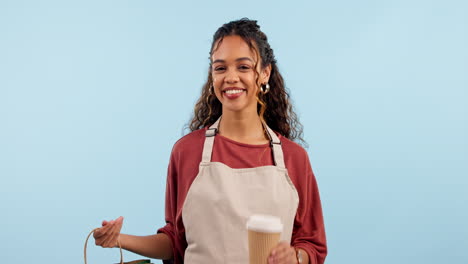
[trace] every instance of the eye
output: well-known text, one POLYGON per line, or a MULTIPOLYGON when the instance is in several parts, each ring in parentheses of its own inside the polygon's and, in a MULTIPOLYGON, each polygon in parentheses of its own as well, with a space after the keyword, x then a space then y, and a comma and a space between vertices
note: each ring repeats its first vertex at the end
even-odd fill
POLYGON ((223 66, 218 66, 217 68, 216 66, 214 70, 217 71, 224 71, 225 69, 225 67, 223 66))
POLYGON ((243 65, 239 66, 239 69, 242 70, 249 70, 250 68, 250 66, 246 65, 243 65))

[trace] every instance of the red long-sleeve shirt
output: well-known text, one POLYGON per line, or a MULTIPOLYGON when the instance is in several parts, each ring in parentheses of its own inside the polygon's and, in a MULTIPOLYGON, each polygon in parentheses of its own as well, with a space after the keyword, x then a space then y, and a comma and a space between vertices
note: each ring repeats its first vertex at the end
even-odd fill
MULTIPOLYGON (((326 240, 319 192, 307 153, 300 145, 278 134, 284 154, 284 161, 289 175, 297 190, 299 197, 299 203, 295 218, 292 236, 291 245, 305 250, 309 256, 311 264, 323 264, 327 253, 326 240)), ((165 212, 166 226, 158 230, 158 233, 164 233, 171 238, 173 250, 174 261, 164 261, 165 264, 171 263, 178 264, 183 263, 184 254, 187 244, 185 237, 185 231, 182 219, 182 208, 188 191, 198 172, 202 156, 206 128, 193 132, 183 137, 175 143, 171 155, 168 170, 166 192, 166 207, 165 212)), ((240 143, 217 134, 214 143, 212 158, 212 162, 221 162, 232 168, 251 168, 269 165, 273 165, 272 151, 269 144, 259 145, 253 145, 240 143)))

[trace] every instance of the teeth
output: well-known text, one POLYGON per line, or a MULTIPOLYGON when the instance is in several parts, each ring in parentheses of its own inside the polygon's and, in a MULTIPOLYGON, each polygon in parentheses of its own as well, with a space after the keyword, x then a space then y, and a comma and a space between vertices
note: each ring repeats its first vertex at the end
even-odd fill
POLYGON ((225 92, 225 93, 232 94, 240 93, 244 91, 242 90, 228 90, 226 91, 225 92))

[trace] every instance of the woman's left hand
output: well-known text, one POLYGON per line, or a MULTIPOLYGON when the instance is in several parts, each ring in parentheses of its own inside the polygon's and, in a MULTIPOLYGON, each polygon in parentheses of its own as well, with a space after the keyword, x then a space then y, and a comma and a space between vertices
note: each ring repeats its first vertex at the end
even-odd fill
POLYGON ((268 264, 296 264, 297 262, 296 252, 295 248, 290 245, 286 242, 280 242, 276 247, 272 249, 271 253, 268 259, 268 264))

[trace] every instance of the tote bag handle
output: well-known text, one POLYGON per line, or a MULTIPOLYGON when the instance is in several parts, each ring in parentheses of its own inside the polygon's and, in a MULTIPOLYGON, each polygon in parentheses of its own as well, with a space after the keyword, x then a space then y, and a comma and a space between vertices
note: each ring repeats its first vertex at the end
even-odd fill
MULTIPOLYGON (((87 248, 87 244, 90 236, 97 230, 100 228, 94 228, 89 234, 86 239, 84 247, 84 260, 85 264, 87 264, 87 256, 86 252, 87 248)), ((120 242, 120 240, 118 240, 118 243, 120 251, 120 264, 124 264, 123 259, 123 255, 122 248, 120 242)))

